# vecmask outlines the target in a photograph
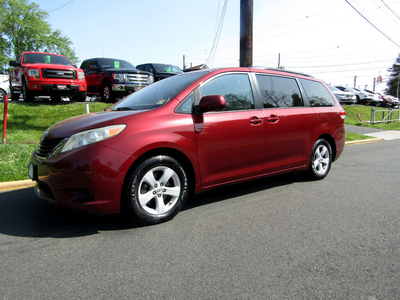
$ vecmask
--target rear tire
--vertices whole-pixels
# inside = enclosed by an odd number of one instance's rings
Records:
[[[319,139],[314,145],[311,156],[310,160],[310,164],[308,172],[311,179],[315,180],[319,180],[325,178],[329,172],[331,167],[332,161],[332,150],[331,145],[327,141],[323,139]]]
[[[101,88],[101,94],[100,94],[102,102],[111,103],[113,103],[115,99],[115,97],[111,87],[111,84],[107,82],[104,82]]]
[[[185,171],[179,162],[173,158],[168,156],[160,155],[148,159],[141,163],[137,169],[133,173],[129,179],[125,193],[124,206],[126,214],[135,221],[148,225],[155,224],[167,221],[176,216],[183,207],[188,197],[188,180]]]

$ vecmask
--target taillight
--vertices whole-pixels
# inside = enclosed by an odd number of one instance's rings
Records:
[[[340,117],[344,120],[346,117],[346,112],[345,111],[341,111],[340,113],[339,111]]]

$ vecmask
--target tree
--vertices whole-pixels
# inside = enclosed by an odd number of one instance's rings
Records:
[[[399,56],[395,61],[391,68],[387,69],[390,73],[390,77],[387,83],[387,85],[386,94],[398,97],[400,96],[399,92],[400,76],[400,54]]]
[[[8,61],[14,59],[20,54],[25,51],[37,51],[61,54],[69,58],[76,65],[78,61],[75,52],[71,47],[72,43],[68,37],[62,35],[61,31],[57,30],[52,30],[49,23],[44,20],[48,17],[48,13],[40,9],[39,5],[35,3],[28,3],[28,0],[0,0],[0,28],[1,32],[0,37],[0,72],[6,72],[8,69]]]

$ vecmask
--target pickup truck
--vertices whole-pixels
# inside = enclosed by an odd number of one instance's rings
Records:
[[[88,87],[88,94],[94,95],[99,94],[102,102],[115,102],[118,97],[127,95],[151,84],[154,80],[153,75],[149,72],[138,70],[132,64],[125,60],[109,58],[93,58],[82,61],[80,68],[84,71]]]
[[[173,65],[169,64],[153,63],[147,63],[145,64],[137,65],[136,67],[137,69],[147,71],[153,74],[154,78],[154,81],[158,81],[172,76],[184,73],[178,66]]]
[[[64,56],[57,54],[38,52],[24,52],[14,61],[9,61],[11,68],[9,72],[10,88],[11,100],[17,100],[22,92],[24,102],[33,102],[36,96],[50,96],[52,100],[59,101],[63,97],[69,97],[73,100],[81,101],[85,101],[87,88],[85,77],[83,70],[79,69],[75,66]]]

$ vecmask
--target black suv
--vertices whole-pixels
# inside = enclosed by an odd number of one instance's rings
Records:
[[[115,102],[118,96],[125,96],[151,84],[154,80],[153,75],[148,72],[136,69],[132,64],[124,60],[109,58],[92,58],[83,61],[80,67],[84,71],[88,88],[88,94],[100,94],[101,101],[108,102]]]
[[[137,65],[136,68],[142,70],[147,71],[153,74],[155,82],[175,75],[183,73],[183,71],[178,67],[174,65],[169,64],[153,63],[147,63],[145,64]]]

